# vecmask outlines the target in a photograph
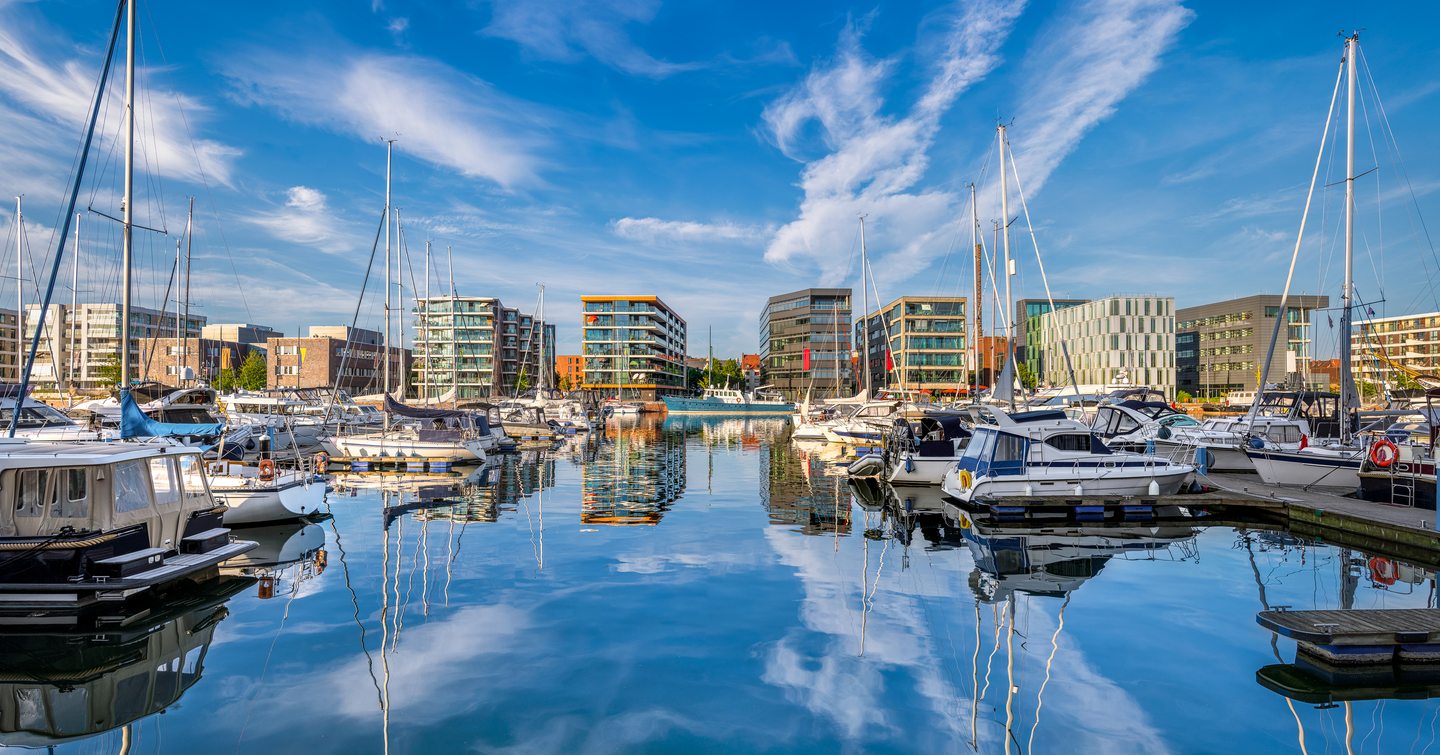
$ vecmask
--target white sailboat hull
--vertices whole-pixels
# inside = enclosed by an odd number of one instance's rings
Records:
[[[1360,486],[1359,472],[1365,457],[1364,449],[1337,451],[1306,449],[1291,451],[1252,449],[1247,454],[1259,476],[1267,484],[1346,494],[1356,491]]]
[[[213,498],[229,507],[223,516],[225,525],[247,525],[288,521],[314,514],[323,508],[326,485],[319,481],[301,479],[298,474],[288,479],[265,484],[249,478],[243,486],[227,487],[223,479],[211,479]]]
[[[438,460],[458,461],[475,460],[484,461],[485,453],[478,439],[464,442],[426,441],[411,437],[387,437],[383,434],[338,437],[332,441],[341,456],[356,457],[374,456],[411,457]]]

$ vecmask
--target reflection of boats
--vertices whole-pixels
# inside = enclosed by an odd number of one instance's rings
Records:
[[[29,628],[7,629],[0,644],[0,746],[51,747],[104,733],[166,710],[199,681],[216,626],[229,614],[223,603],[255,582],[248,578],[221,578],[200,588],[173,595],[153,612],[142,610],[116,625],[79,627],[61,632],[39,632]]]
[[[801,444],[771,442],[760,450],[762,475],[761,484],[761,501],[768,513],[770,524],[794,525],[800,533],[815,535],[831,535],[848,534],[852,527],[850,494],[843,479],[824,474],[825,465],[822,457]],[[832,447],[822,444],[817,450],[829,451]]]
[[[323,526],[312,522],[293,522],[282,524],[247,528],[243,531],[247,539],[257,543],[254,550],[226,562],[222,568],[222,573],[248,574],[248,570],[261,567],[281,566],[310,558],[325,545],[326,540]]]
[[[1155,560],[1164,555],[1178,561],[1197,556],[1192,549],[1196,529],[1183,526],[1131,526],[991,527],[975,523],[965,533],[977,570],[971,582],[981,597],[988,601],[1000,600],[1017,591],[1032,595],[1062,596],[1068,594],[1099,573],[1112,558],[1139,558]],[[1179,556],[1171,550],[1180,546]]]
[[[1255,673],[1258,684],[1290,699],[1313,705],[1328,705],[1353,701],[1395,699],[1418,700],[1440,697],[1440,669],[1431,664],[1364,666],[1336,666],[1301,653],[1294,664],[1273,664],[1263,667]]]

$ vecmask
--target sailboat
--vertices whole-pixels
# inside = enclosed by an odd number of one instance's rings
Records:
[[[386,295],[384,307],[385,333],[383,353],[384,407],[384,426],[378,431],[342,432],[333,437],[333,443],[342,454],[352,457],[376,456],[405,458],[410,457],[441,461],[486,461],[484,445],[490,441],[489,427],[482,428],[475,414],[467,411],[409,407],[392,397],[391,342],[391,282],[392,234],[390,230],[393,140],[387,140],[385,241]],[[406,420],[398,425],[393,419],[398,416]]]
[[[1340,399],[1335,409],[1340,431],[1338,438],[1313,441],[1305,437],[1298,448],[1283,447],[1263,437],[1253,437],[1245,453],[1265,483],[1350,494],[1360,488],[1359,471],[1366,457],[1366,446],[1355,437],[1354,419],[1359,403],[1352,372],[1352,323],[1355,290],[1353,285],[1355,148],[1355,113],[1357,78],[1358,33],[1345,38],[1345,52],[1331,105],[1331,114],[1338,98],[1341,76],[1346,80],[1345,255],[1340,332]],[[1328,115],[1312,183],[1289,272],[1292,278],[1309,211],[1309,207],[1330,127]],[[1267,385],[1270,363],[1269,354],[1273,353],[1283,318],[1277,318],[1260,384]],[[1284,311],[1290,283],[1288,278],[1280,309]],[[1251,419],[1257,413],[1260,400],[1258,395],[1250,411]]]

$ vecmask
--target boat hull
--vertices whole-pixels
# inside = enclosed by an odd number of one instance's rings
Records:
[[[1258,449],[1251,449],[1246,452],[1262,480],[1268,484],[1345,494],[1354,493],[1360,486],[1359,470],[1365,457],[1363,451],[1359,450],[1347,455],[1339,455]]]
[[[255,486],[227,488],[212,481],[212,494],[217,501],[225,504],[228,508],[223,517],[225,525],[251,525],[290,521],[314,514],[323,508],[326,486],[323,482],[293,479],[277,484],[259,484]]]
[[[1189,466],[1167,464],[1113,469],[1103,476],[1075,477],[1073,469],[1051,469],[1033,470],[1024,475],[987,476],[976,479],[968,489],[958,484],[957,475],[947,472],[942,487],[947,494],[963,502],[1015,498],[1134,497],[1152,495],[1176,495],[1194,470]]]
[[[673,414],[698,414],[748,416],[781,416],[788,417],[795,412],[794,403],[763,402],[729,403],[711,399],[666,396],[664,400],[667,412]]]
[[[958,461],[960,457],[926,457],[906,454],[901,456],[890,473],[889,481],[892,485],[903,486],[937,486],[941,485],[947,472]]]

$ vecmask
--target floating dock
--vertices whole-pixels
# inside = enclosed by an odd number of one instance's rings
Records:
[[[1440,609],[1351,609],[1345,610],[1262,611],[1255,617],[1260,626],[1297,641],[1300,654],[1315,656],[1330,664],[1341,665],[1418,663],[1440,664]]]

